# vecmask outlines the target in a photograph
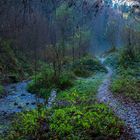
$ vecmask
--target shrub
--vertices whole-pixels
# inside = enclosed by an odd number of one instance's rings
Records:
[[[74,77],[72,73],[67,71],[66,73],[66,71],[64,72],[59,76],[58,83],[58,88],[62,90],[64,90],[72,86],[73,84],[72,79],[73,81]]]
[[[58,136],[59,140],[60,139],[64,137],[71,139],[78,138],[78,139],[82,139],[83,137],[88,139],[94,137],[103,135],[104,136],[113,136],[117,137],[120,136],[120,130],[122,126],[122,123],[114,116],[112,112],[110,112],[108,108],[105,105],[101,104],[95,104],[95,105],[83,107],[83,108],[78,107],[74,107],[74,106],[66,108],[55,110],[55,111],[50,120],[50,128],[54,136]],[[116,126],[117,123],[117,128]]]
[[[140,89],[139,90],[140,85],[139,80],[134,77],[134,73],[135,73],[134,71],[129,69],[130,70],[120,70],[119,75],[114,78],[111,86],[112,91],[116,94],[118,94],[118,93],[123,96],[125,97],[129,97],[135,101],[138,101],[139,103],[140,99],[140,91],[139,93]]]
[[[88,77],[97,72],[106,72],[106,70],[102,64],[100,64],[100,62],[95,58],[85,57],[83,58],[79,60],[78,60],[73,64],[72,69],[76,76],[83,77]]]
[[[28,90],[33,93],[36,93],[44,97],[48,97],[49,94],[48,93],[54,88],[58,90],[63,90],[72,86],[73,84],[72,79],[74,78],[71,72],[65,71],[61,72],[59,76],[55,76],[53,69],[49,66],[47,66],[43,68],[40,73],[39,73],[35,76],[34,76],[32,81],[28,86]]]
[[[120,50],[119,61],[119,65],[120,65],[126,68],[133,64],[133,62],[137,60],[138,58],[138,54],[136,55],[134,48],[136,47],[131,47],[128,46],[124,47],[124,48]]]
[[[140,88],[139,90],[140,84],[140,66],[140,59],[138,55],[138,53],[136,57],[134,50],[132,49],[134,48],[125,47],[122,49],[118,50],[118,52],[113,53],[109,55],[105,61],[105,63],[113,67],[115,70],[116,71],[114,75],[113,81],[111,87],[111,89],[116,95],[119,94],[125,97],[128,97],[135,101],[140,101]]]
[[[15,120],[13,121],[11,130],[10,131],[8,135],[5,139],[7,140],[11,139],[9,140],[23,140],[31,138],[32,139],[36,139],[36,138],[38,139],[43,132],[44,134],[44,131],[42,130],[47,129],[44,126],[44,124],[46,124],[45,120],[47,119],[48,113],[46,109],[42,108],[38,108],[38,109],[27,112],[25,112],[17,114],[17,116]]]

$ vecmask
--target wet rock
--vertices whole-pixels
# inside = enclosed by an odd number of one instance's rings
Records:
[[[19,109],[20,109],[24,108],[21,106],[16,107]]]
[[[7,112],[4,111],[3,114],[4,116],[7,115]]]
[[[26,103],[26,105],[29,105],[29,103]]]
[[[32,101],[31,105],[35,105],[37,103],[33,102]]]
[[[15,101],[14,106],[17,106],[19,104],[16,102]]]

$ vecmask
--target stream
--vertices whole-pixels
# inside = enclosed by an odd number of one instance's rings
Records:
[[[5,87],[5,88],[7,95],[4,97],[0,99],[0,135],[5,132],[6,132],[12,120],[12,119],[16,113],[26,111],[32,110],[36,108],[38,104],[45,104],[47,108],[48,107],[51,107],[56,97],[56,91],[54,90],[53,89],[48,100],[47,102],[45,99],[37,97],[35,94],[32,94],[27,91],[27,86],[30,81],[24,81],[15,84],[11,84]]]
[[[140,140],[140,103],[135,104],[137,103],[129,102],[129,103],[124,101],[120,98],[114,97],[110,90],[111,80],[111,79],[113,72],[111,68],[107,66],[106,65],[106,70],[107,68],[108,72],[102,84],[98,90],[97,99],[101,102],[105,103],[106,104],[113,109],[114,113],[120,118],[123,120],[127,128],[130,128],[129,132],[132,137],[131,140],[133,139],[136,140]],[[104,60],[104,59],[100,59],[100,60],[103,64]]]

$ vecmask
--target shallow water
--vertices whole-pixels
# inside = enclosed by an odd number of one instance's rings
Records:
[[[26,90],[28,82],[26,81],[22,82],[16,84],[12,84],[8,86],[5,87],[6,91],[8,95],[1,99],[0,100],[0,114],[8,114],[6,115],[10,114],[20,112],[24,110],[30,110],[36,108],[37,103],[45,103],[45,100],[43,98],[39,98],[34,95],[36,94],[32,94],[30,93]]]
[[[99,101],[104,103],[108,105],[108,106],[112,108],[116,115],[124,121],[126,126],[129,128],[131,128],[131,131],[129,132],[132,137],[132,139],[136,140],[140,140],[140,103],[138,104],[132,102],[128,102],[130,103],[124,101],[120,98],[115,98],[109,89],[111,84],[111,77],[113,73],[112,69],[108,67],[106,67],[108,71],[108,72],[105,79],[100,87],[98,91],[97,97]]]
[[[48,100],[47,102],[45,99],[37,97],[35,94],[32,94],[27,91],[27,86],[29,82],[30,81],[24,81],[16,84],[12,84],[5,87],[6,93],[7,91],[7,96],[4,97],[0,99],[0,134],[7,130],[11,122],[13,115],[16,113],[24,111],[28,111],[36,108],[38,104],[43,104],[47,106],[45,107],[50,107],[52,106],[54,101],[56,97],[56,91],[52,90],[52,91]]]

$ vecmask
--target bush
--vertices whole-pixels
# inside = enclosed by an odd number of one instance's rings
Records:
[[[88,77],[97,72],[106,72],[106,70],[102,64],[100,64],[100,62],[95,58],[85,57],[81,59],[79,60],[78,60],[73,64],[72,69],[75,75],[81,77]]]
[[[129,74],[130,75],[122,74],[118,76],[113,80],[111,87],[111,89],[115,94],[119,94],[125,97],[128,97],[134,100],[135,101],[140,102],[140,81],[137,79],[133,77]]]
[[[58,83],[58,88],[62,90],[64,90],[72,86],[73,84],[72,80],[74,79],[73,73],[67,71],[66,73],[66,71],[64,72],[59,76],[58,82],[57,85]]]
[[[73,84],[72,80],[73,80],[74,77],[73,77],[72,73],[67,71],[68,72],[64,71],[58,76],[55,76],[53,69],[49,66],[47,66],[43,68],[40,73],[35,76],[34,76],[32,81],[28,86],[28,88],[29,92],[36,93],[44,97],[48,97],[49,94],[48,94],[52,89],[63,90],[72,86]]]
[[[120,65],[126,68],[133,64],[134,61],[137,61],[138,57],[138,53],[136,56],[135,49],[134,48],[136,47],[131,47],[127,46],[125,47],[124,48],[120,50],[119,62],[119,66]]]
[[[30,139],[28,138],[35,139],[40,137],[38,136],[45,132],[43,131],[44,127],[43,129],[42,119],[43,120],[47,119],[48,114],[47,110],[46,110],[42,108],[39,109],[35,110],[34,110],[27,112],[19,113],[14,121],[13,121],[11,130],[10,131],[8,135],[5,139],[6,140],[16,140],[14,139],[19,140],[21,140]],[[45,122],[44,123],[45,125]]]
[[[118,50],[118,52],[113,53],[109,55],[105,61],[106,64],[112,66],[115,70],[115,72],[113,80],[111,87],[111,89],[116,95],[119,94],[122,96],[130,98],[135,101],[140,101],[140,81],[140,59],[138,55],[139,54],[135,55],[134,50],[132,50],[128,47],[124,47],[123,49]]]
[[[101,104],[96,104],[92,106],[87,106],[82,108],[78,107],[72,107],[61,109],[55,110],[55,111],[50,120],[50,128],[54,136],[58,136],[59,139],[65,137],[69,139],[75,139],[73,138],[81,139],[83,138],[90,139],[94,137],[103,135],[104,136],[113,136],[118,137],[120,134],[120,128],[122,127],[122,123],[118,121],[119,120],[115,117],[114,117],[113,113],[109,111],[109,110],[105,105]],[[118,127],[116,127],[116,124],[118,124]]]

